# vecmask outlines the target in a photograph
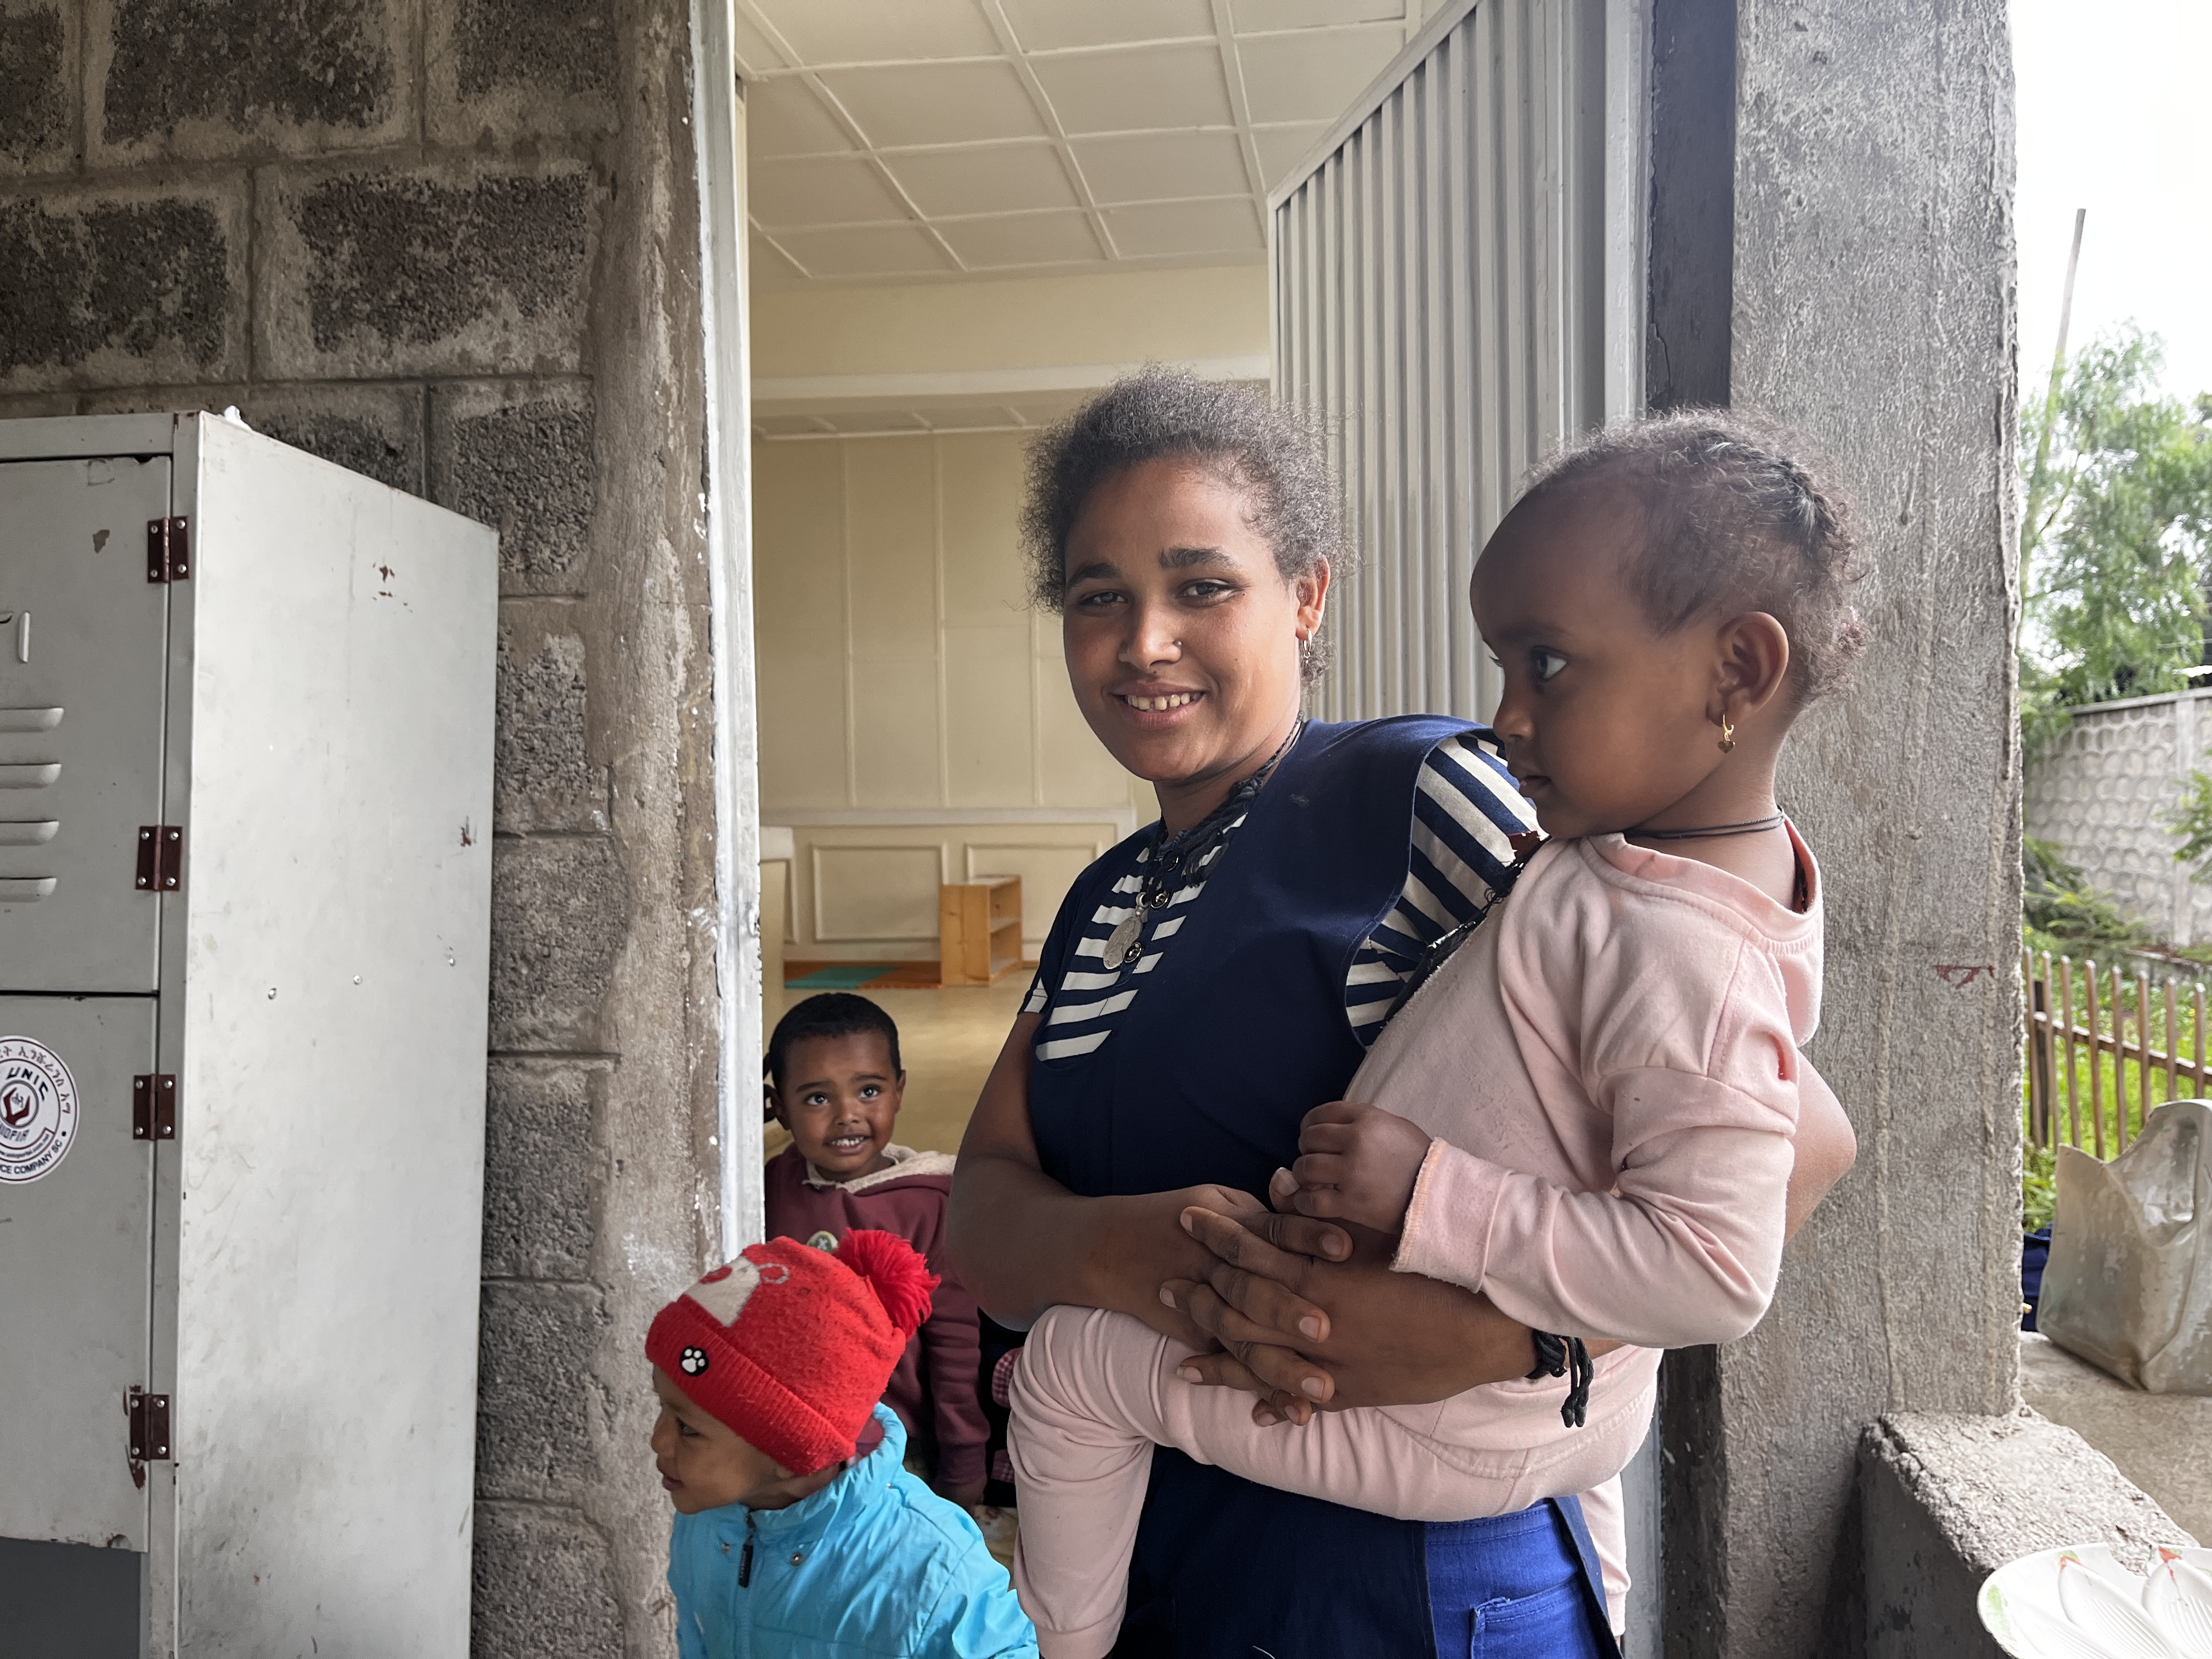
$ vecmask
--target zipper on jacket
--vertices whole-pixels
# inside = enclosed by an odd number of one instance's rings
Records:
[[[747,1532],[741,1553],[738,1569],[738,1583],[740,1589],[749,1589],[754,1548],[754,1520],[750,1510],[747,1516]]]

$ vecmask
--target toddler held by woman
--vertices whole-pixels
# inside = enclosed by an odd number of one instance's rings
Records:
[[[1840,682],[1863,636],[1847,601],[1856,550],[1844,508],[1774,433],[1742,416],[1704,410],[1599,433],[1547,464],[1486,547],[1471,586],[1475,621],[1505,677],[1493,733],[1547,836],[1486,923],[1445,936],[1340,1102],[1307,1115],[1295,1165],[1275,1178],[1276,1204],[1390,1237],[1394,1267],[1466,1285],[1538,1333],[1539,1373],[1423,1406],[1323,1412],[1303,1427],[1261,1427],[1241,1395],[1178,1380],[1189,1349],[1110,1310],[1054,1308],[1033,1330],[1014,1379],[1012,1449],[1024,1524],[1015,1580],[1048,1656],[1103,1656],[1114,1644],[1152,1444],[1166,1444],[1258,1482],[1405,1519],[1452,1522],[1543,1507],[1602,1557],[1622,1558],[1618,1507],[1595,1508],[1586,1533],[1576,1497],[1617,1476],[1648,1431],[1661,1349],[1735,1340],[1763,1316],[1778,1276],[1798,1109],[1798,1050],[1817,1023],[1821,969],[1820,884],[1811,851],[1774,805],[1775,763],[1796,715]],[[1620,1342],[1589,1365],[1584,1342]]]

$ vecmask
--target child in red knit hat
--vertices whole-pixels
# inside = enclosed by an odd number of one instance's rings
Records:
[[[896,1414],[878,1402],[888,1377],[929,1310],[935,1279],[909,1243],[885,1231],[849,1231],[833,1253],[782,1237],[746,1248],[738,1259],[713,1271],[655,1316],[645,1345],[662,1408],[651,1439],[657,1466],[677,1509],[668,1578],[676,1597],[682,1659],[840,1659],[861,1653],[927,1659],[1016,1659],[1037,1653],[1034,1632],[971,1519],[903,1468],[905,1431]]]

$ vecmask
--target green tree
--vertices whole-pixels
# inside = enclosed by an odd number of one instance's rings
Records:
[[[2028,515],[2022,526],[2025,587],[2021,670],[2023,720],[2033,747],[2063,725],[2065,706],[2178,690],[2190,682],[2185,671],[2207,661],[2206,580],[2212,569],[2212,395],[2199,396],[2192,405],[2156,394],[2162,343],[2132,326],[2099,338],[2069,363],[2056,406],[2034,405],[2022,423],[2023,460],[2032,472],[2045,419],[2051,421],[2048,459],[2041,477],[2030,478]]]

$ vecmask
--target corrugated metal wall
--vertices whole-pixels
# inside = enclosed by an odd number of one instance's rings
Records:
[[[1562,440],[1632,406],[1637,392],[1621,343],[1641,334],[1640,237],[1620,221],[1641,211],[1638,75],[1630,62],[1640,50],[1633,10],[1617,0],[1483,0],[1447,6],[1271,202],[1276,394],[1325,420],[1359,564],[1331,597],[1335,665],[1310,694],[1313,713],[1332,720],[1430,710],[1480,719],[1496,702],[1495,674],[1473,629],[1465,596],[1475,553],[1510,505],[1527,466]]]

